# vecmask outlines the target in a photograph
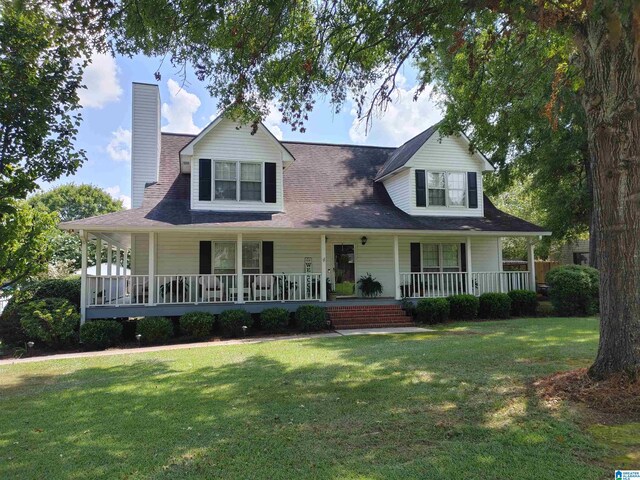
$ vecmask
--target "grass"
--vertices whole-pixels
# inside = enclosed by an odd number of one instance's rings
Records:
[[[79,478],[176,479],[184,478],[257,479],[431,479],[454,478],[477,479],[593,479],[607,477],[614,468],[599,461],[610,453],[592,434],[578,426],[575,410],[564,405],[551,409],[540,403],[529,384],[535,377],[590,364],[597,347],[597,319],[522,319],[509,321],[455,324],[431,334],[323,338],[31,363],[0,367],[0,478]]]

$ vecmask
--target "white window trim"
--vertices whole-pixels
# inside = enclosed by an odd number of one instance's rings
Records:
[[[256,205],[265,203],[265,162],[236,160],[212,159],[211,162],[211,178],[212,183],[211,190],[212,190],[211,201],[221,203],[234,201],[239,203]],[[217,199],[215,186],[216,182],[215,171],[215,162],[228,163],[235,163],[236,167],[236,200],[226,199]],[[241,163],[249,164],[260,165],[260,170],[261,176],[260,180],[261,186],[261,200],[241,200],[241,169],[240,165]]]
[[[447,243],[440,243],[436,244],[432,243],[420,243],[420,262],[421,273],[457,273],[455,272],[444,272],[444,268],[455,268],[453,267],[444,267],[443,245],[458,245],[458,272],[462,272],[463,265],[462,264],[462,260],[461,249],[460,245],[454,242],[449,242]],[[438,249],[438,272],[425,272],[424,269],[427,268],[431,268],[435,269],[435,266],[427,267],[424,264],[425,257],[424,252],[424,245],[437,245]]]
[[[215,266],[215,248],[216,244],[234,244],[236,249],[238,248],[237,242],[230,240],[212,240],[212,244],[211,267],[212,275],[216,275]],[[254,243],[259,245],[258,253],[259,257],[259,273],[257,274],[262,274],[263,268],[262,241],[244,241],[243,245]],[[234,273],[229,275],[233,275],[237,274],[237,250],[234,256]],[[243,256],[243,262],[244,260],[244,254]]]
[[[447,171],[425,170],[426,198],[426,207],[421,208],[455,208],[459,209],[468,207],[469,198],[467,180],[467,172],[457,171]],[[429,205],[429,192],[428,177],[430,173],[433,174],[444,174],[445,178],[445,205]],[[449,174],[463,174],[464,196],[465,200],[464,205],[450,205],[449,200]],[[432,189],[435,190],[443,190],[441,189]]]

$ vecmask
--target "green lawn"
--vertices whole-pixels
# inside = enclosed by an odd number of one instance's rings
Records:
[[[575,413],[563,406],[550,410],[539,402],[532,392],[528,381],[545,374],[588,365],[597,352],[597,319],[534,319],[449,325],[438,333],[312,339],[44,362],[0,367],[0,478],[80,478],[361,479],[592,479],[612,476],[613,466],[602,469],[598,461],[609,454],[585,428],[579,428]]]

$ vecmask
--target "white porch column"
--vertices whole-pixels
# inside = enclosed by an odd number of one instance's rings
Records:
[[[244,283],[242,267],[243,263],[243,257],[242,253],[243,247],[243,238],[241,233],[237,235],[236,258],[236,272],[237,296],[236,303],[240,304],[244,303]]]
[[[151,305],[155,304],[156,294],[156,232],[150,232],[148,242],[149,242],[149,246],[148,250],[149,254],[148,263],[148,273],[149,277],[148,288],[148,303]]]
[[[396,301],[401,299],[401,292],[399,262],[399,244],[398,237],[396,234],[393,238],[393,256],[394,260],[395,296]]]
[[[107,275],[111,276],[112,274],[112,268],[113,246],[109,241],[107,244]]]
[[[96,238],[96,249],[95,253],[96,269],[96,277],[100,276],[102,274],[101,270],[101,266],[102,260],[101,262],[102,254],[102,242],[100,238]]]
[[[115,271],[117,276],[120,276],[121,272],[121,252],[120,247],[117,247],[116,250],[115,260],[116,264]]]
[[[85,231],[80,231],[81,245],[81,287],[80,310],[81,319],[80,320],[81,324],[84,324],[86,320],[87,289],[87,235]]]
[[[532,291],[536,292],[536,283],[535,260],[535,244],[530,238],[527,243],[527,259],[529,274],[529,287]]]
[[[326,303],[327,297],[327,270],[326,247],[326,235],[322,234],[320,237],[321,265],[321,272],[320,287],[321,301]]]
[[[497,241],[497,245],[498,263],[499,263],[498,267],[498,271],[502,272],[504,270],[503,265],[503,239],[502,237],[498,237]]]
[[[474,294],[473,282],[472,277],[472,260],[471,241],[471,237],[467,236],[465,240],[466,266],[467,280],[467,294]]]

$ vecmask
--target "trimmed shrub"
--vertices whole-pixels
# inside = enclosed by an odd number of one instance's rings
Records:
[[[261,312],[260,317],[260,321],[262,328],[270,332],[276,332],[282,330],[288,325],[289,319],[289,311],[283,308],[270,308]]]
[[[511,300],[511,316],[534,316],[537,312],[537,297],[536,293],[530,290],[511,290],[508,294]]]
[[[185,334],[195,338],[200,338],[208,336],[211,332],[215,323],[215,319],[214,315],[206,312],[190,312],[181,316],[179,320],[180,330],[185,333]]]
[[[445,298],[426,298],[418,300],[416,308],[417,312],[417,320],[418,322],[430,324],[443,323],[447,321],[449,317],[450,309],[449,301]]]
[[[223,335],[231,337],[237,337],[243,334],[243,326],[250,328],[253,324],[253,320],[250,314],[246,310],[240,309],[232,309],[221,312],[219,319],[219,322]]]
[[[479,299],[473,295],[467,294],[460,294],[448,297],[450,308],[450,318],[454,320],[471,320],[477,318],[479,307]]]
[[[318,331],[326,328],[326,312],[325,308],[315,305],[303,305],[298,308],[295,315],[297,325],[303,332],[312,331]]]
[[[66,346],[72,343],[76,336],[76,332],[79,326],[80,316],[74,305],[64,298],[47,298],[39,300],[33,300],[23,305],[20,309],[20,323],[29,340],[39,340],[49,347],[58,348]]]
[[[549,297],[556,314],[565,316],[590,315],[597,313],[599,309],[599,274],[597,270],[590,267],[578,265],[569,265],[553,268],[547,273],[546,280],[549,287]]]
[[[173,336],[173,324],[167,317],[145,317],[137,321],[136,330],[136,334],[141,334],[141,342],[145,344],[152,344],[165,343]]]
[[[28,339],[21,325],[20,310],[31,297],[32,292],[18,292],[12,296],[5,306],[4,310],[0,314],[0,340],[7,345],[14,346],[23,345]]]
[[[76,276],[63,279],[48,279],[38,282],[32,287],[33,291],[33,299],[38,300],[48,298],[63,298],[70,302],[78,309],[80,308],[81,288],[81,284],[80,277],[74,277]]]
[[[117,345],[120,341],[122,337],[123,328],[121,324],[114,320],[95,320],[84,323],[80,328],[80,339],[84,346],[90,349],[94,349],[103,350],[109,347]]]
[[[486,319],[504,319],[509,318],[511,309],[511,299],[507,293],[484,293],[479,298],[479,317]]]
[[[409,315],[413,318],[417,317],[416,316],[416,306],[412,300],[404,296],[401,300],[401,308]]]

